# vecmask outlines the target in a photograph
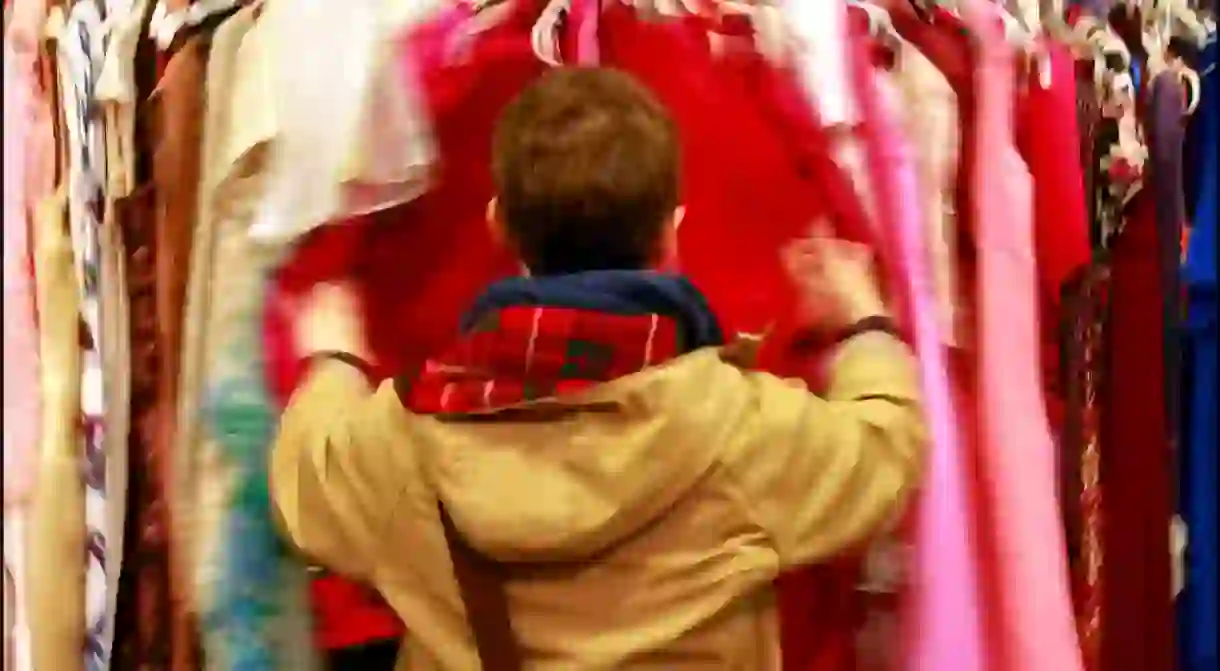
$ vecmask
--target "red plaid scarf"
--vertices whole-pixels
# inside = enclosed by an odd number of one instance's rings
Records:
[[[407,389],[399,389],[404,405],[418,414],[463,414],[504,408],[527,401],[562,396],[666,362],[682,353],[680,323],[674,318],[657,314],[624,315],[579,308],[532,306],[509,306],[484,314],[475,327],[462,335],[443,355],[426,363],[423,371]]]

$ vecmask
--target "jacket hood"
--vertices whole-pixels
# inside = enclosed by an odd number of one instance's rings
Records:
[[[501,562],[577,561],[594,556],[631,537],[669,510],[711,472],[719,458],[713,447],[724,442],[722,435],[747,411],[724,392],[723,376],[737,374],[720,360],[718,350],[709,347],[662,365],[555,400],[526,403],[457,420],[418,415],[412,423],[418,447],[423,449],[430,478],[460,533],[473,548]]]

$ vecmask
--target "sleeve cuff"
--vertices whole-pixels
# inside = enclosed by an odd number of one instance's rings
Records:
[[[324,350],[309,355],[304,361],[306,370],[311,369],[320,362],[329,361],[336,361],[347,365],[359,371],[370,384],[376,384],[378,380],[374,366],[366,360],[352,353],[340,351]]]
[[[830,334],[809,330],[801,330],[794,332],[788,346],[791,352],[798,353],[820,351],[842,344],[861,334],[875,332],[881,332],[900,337],[896,322],[891,317],[882,315],[874,315],[857,321],[836,333]]]

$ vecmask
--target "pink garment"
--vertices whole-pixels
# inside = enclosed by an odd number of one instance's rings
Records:
[[[40,419],[39,351],[30,238],[31,186],[36,186],[39,176],[36,164],[31,163],[39,149],[36,134],[52,132],[44,123],[46,115],[40,111],[36,93],[35,60],[33,52],[20,48],[19,43],[6,40],[4,46],[4,207],[3,238],[4,326],[3,330],[4,382],[3,430],[4,452],[4,507],[20,505],[29,500],[37,475],[38,435]]]
[[[894,234],[911,311],[913,343],[918,356],[931,438],[924,483],[914,531],[914,561],[906,623],[908,637],[901,657],[903,668],[925,670],[978,671],[984,669],[983,628],[980,616],[978,553],[971,536],[976,517],[969,492],[970,475],[951,394],[947,360],[937,310],[937,297],[926,236],[929,229],[922,219],[925,210],[914,205],[921,202],[913,151],[894,123],[899,111],[893,92],[878,89],[870,66],[858,79],[858,97],[869,129],[867,140],[874,191],[882,205],[877,210],[889,219],[880,223]],[[862,51],[856,54],[860,66],[867,62]]]
[[[976,107],[978,145],[989,148],[980,155],[970,176],[974,182],[979,262],[978,302],[980,471],[990,519],[978,528],[987,532],[995,552],[992,575],[996,597],[993,634],[1000,671],[1081,671],[1082,661],[1072,615],[1064,534],[1057,508],[1055,450],[1042,401],[1039,362],[1038,304],[1030,175],[1013,142],[1013,63],[996,9],[989,0],[965,0],[961,7],[963,18],[975,36],[979,55]]]

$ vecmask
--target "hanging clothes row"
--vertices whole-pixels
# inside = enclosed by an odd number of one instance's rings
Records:
[[[964,671],[1215,669],[1215,150],[1215,23],[1171,0],[1064,8],[1024,0],[1007,9],[988,0],[535,1],[15,0],[5,3],[5,669],[392,669],[403,636],[419,651],[432,645],[429,622],[404,622],[373,590],[300,558],[279,539],[268,496],[266,458],[278,416],[304,372],[289,336],[293,304],[317,284],[342,279],[357,287],[381,377],[416,369],[452,337],[464,310],[487,283],[519,271],[483,222],[492,191],[489,138],[500,110],[550,66],[599,65],[626,70],[659,96],[681,129],[685,221],[679,237],[681,264],[731,332],[765,334],[757,365],[780,375],[802,374],[780,356],[796,303],[780,254],[820,222],[875,251],[886,297],[919,358],[931,436],[927,480],[908,520],[867,549],[779,579],[784,669],[807,671],[925,669]],[[1182,586],[1174,629],[1175,561]]]

